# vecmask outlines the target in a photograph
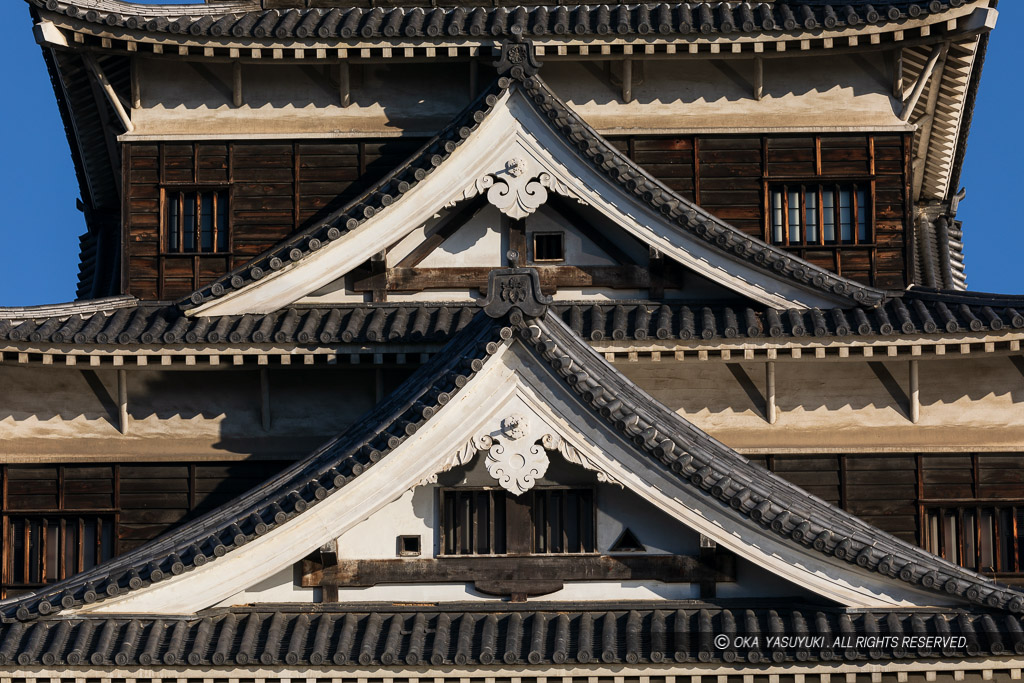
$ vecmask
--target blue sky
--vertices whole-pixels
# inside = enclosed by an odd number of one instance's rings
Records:
[[[4,210],[0,215],[0,236],[4,257],[0,266],[0,305],[30,305],[66,301],[74,299],[78,265],[78,236],[84,232],[84,219],[74,206],[79,192],[64,131],[39,48],[34,43],[28,11],[22,0],[12,0],[24,7],[9,20],[0,49],[5,67],[5,105],[0,111],[3,158],[0,189]],[[1024,135],[1020,135],[1020,119],[1024,106],[1019,70],[1024,61],[1024,43],[1014,29],[1024,24],[1024,2],[1001,2],[999,25],[993,35],[975,111],[961,185],[967,188],[967,200],[961,204],[959,218],[964,221],[968,280],[971,290],[1024,294],[1024,281],[1020,266],[1024,252],[1024,230],[1018,194],[1024,174]]]

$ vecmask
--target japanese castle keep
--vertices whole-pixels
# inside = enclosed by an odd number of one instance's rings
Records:
[[[997,0],[892,0],[542,4],[509,0],[236,0],[144,5],[117,0],[7,0],[32,16],[77,171],[86,225],[74,303],[0,308],[0,683],[913,683],[1021,680],[1024,654],[1024,299],[969,290],[962,242],[987,236],[957,220],[959,176]]]

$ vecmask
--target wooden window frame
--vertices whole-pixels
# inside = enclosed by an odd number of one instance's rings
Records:
[[[0,513],[0,533],[2,537],[2,562],[0,566],[0,600],[9,597],[11,591],[26,591],[49,585],[45,580],[47,571],[45,542],[46,532],[43,533],[44,545],[40,551],[39,575],[43,582],[14,582],[14,563],[15,555],[13,522],[39,519],[59,522],[62,536],[57,549],[57,562],[59,570],[56,582],[84,569],[83,556],[84,525],[89,519],[97,522],[95,555],[98,563],[119,555],[119,466],[112,464],[111,493],[112,507],[96,508],[70,508],[65,505],[67,465],[58,465],[56,483],[57,507],[11,509],[9,501],[10,467],[33,467],[33,464],[0,466],[2,485]],[[78,520],[77,569],[71,574],[66,573],[66,523],[72,520]],[[105,553],[102,544],[102,532],[105,521],[110,523],[111,544]],[[29,543],[23,549],[23,576],[29,576],[30,562]]]
[[[927,550],[956,564],[996,578],[1010,577],[1024,579],[1024,558],[1021,553],[1022,548],[1021,527],[1024,522],[1024,499],[996,499],[975,498],[939,500],[924,499],[919,501],[922,524],[921,533],[922,546]],[[991,539],[993,544],[991,549],[992,565],[983,565],[982,538],[987,532],[982,523],[983,513],[990,513],[992,518]],[[949,548],[946,541],[946,519],[955,519],[955,548]],[[938,526],[933,538],[931,525],[937,518]],[[1009,529],[1004,528],[1005,514],[1008,510]],[[966,557],[965,553],[969,547],[973,547],[973,557]],[[970,531],[966,529],[965,520],[971,520]]]
[[[533,232],[531,236],[531,249],[532,247],[531,260],[534,263],[564,263],[566,260],[566,248],[565,235],[564,231],[543,231],[539,232]],[[537,258],[537,237],[552,237],[557,236],[560,242],[561,258]]]
[[[233,202],[232,186],[228,184],[163,183],[160,188],[160,233],[159,238],[160,256],[179,257],[233,256],[233,218],[231,209]],[[198,207],[203,203],[197,198],[209,192],[213,195],[214,209],[214,223],[212,241],[213,248],[209,250],[202,250],[202,230],[198,214],[194,235],[196,250],[185,250],[184,231],[179,238],[179,248],[174,250],[171,240],[171,228],[169,224],[169,217],[172,195],[176,196],[178,204],[178,220],[180,225],[184,215],[184,196],[189,193],[196,193]],[[221,227],[217,222],[219,196],[224,196],[227,202],[224,249],[218,248],[218,239],[221,235]]]
[[[437,556],[440,560],[445,558],[531,556],[537,557],[590,556],[601,554],[598,547],[597,518],[598,499],[596,487],[587,485],[579,486],[553,485],[555,486],[534,486],[526,495],[530,496],[529,503],[532,510],[537,493],[548,494],[555,491],[572,492],[587,492],[590,497],[590,529],[593,537],[589,541],[591,550],[581,550],[586,546],[581,535],[580,542],[581,552],[537,552],[536,547],[536,522],[530,516],[530,552],[518,553],[509,548],[508,531],[506,531],[506,551],[502,553],[493,552],[495,539],[493,526],[494,494],[511,495],[502,487],[447,487],[439,489],[438,506],[439,544]],[[452,492],[459,493],[473,493],[486,492],[490,493],[489,532],[488,545],[492,552],[486,553],[476,553],[446,552],[448,519],[446,517],[445,495]],[[545,547],[550,547],[550,523],[546,527]],[[524,497],[509,497],[505,501],[524,502]],[[510,523],[509,509],[506,505],[506,530]],[[563,548],[567,544],[565,527],[563,523]],[[562,496],[562,510],[564,514],[567,496]]]
[[[766,212],[764,230],[764,238],[767,243],[777,246],[807,249],[875,248],[875,220],[876,212],[873,177],[862,177],[849,179],[818,178],[810,179],[765,179],[764,184]],[[849,192],[852,201],[851,240],[842,240],[841,205],[839,200],[844,190]],[[795,191],[800,197],[799,215],[801,239],[797,241],[791,240],[789,219],[790,195]],[[834,190],[833,219],[836,238],[832,240],[825,240],[825,224],[824,191]],[[809,191],[816,191],[816,227],[817,237],[815,241],[807,240],[807,215],[806,198]],[[782,241],[775,240],[773,234],[775,228],[773,196],[780,191],[782,202]],[[867,214],[865,218],[865,236],[862,241],[859,233],[860,207],[856,198],[860,191],[864,192]]]

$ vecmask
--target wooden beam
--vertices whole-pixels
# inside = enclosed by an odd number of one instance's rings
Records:
[[[82,55],[83,60],[89,70],[93,75],[99,85],[101,90],[108,100],[126,131],[130,133],[134,131],[134,126],[120,98],[107,78],[98,63],[94,55],[90,52],[84,52]]]
[[[718,582],[735,582],[735,568],[732,556],[717,553],[712,541],[711,548],[702,548],[700,558],[686,555],[544,556],[465,557],[457,556],[429,559],[339,560],[336,566],[323,567],[307,560],[303,562],[301,587],[365,587],[387,584],[474,583],[477,590],[494,595],[507,595],[518,592],[540,595],[561,589],[565,581],[597,580],[611,581],[636,580],[655,580],[670,583],[698,583],[712,587]]]
[[[940,58],[944,56],[948,47],[948,43],[943,43],[934,47],[928,61],[925,66],[908,98],[904,102],[903,108],[900,117],[903,122],[908,121],[933,73]]]
[[[537,266],[543,292],[553,292],[559,287],[604,287],[624,289],[648,288],[650,281],[650,272],[645,266]],[[493,268],[485,267],[438,268],[396,268],[386,269],[386,291],[421,291],[431,289],[479,289],[486,294],[489,274]],[[375,291],[380,282],[378,274],[355,282],[352,289],[357,292]]]

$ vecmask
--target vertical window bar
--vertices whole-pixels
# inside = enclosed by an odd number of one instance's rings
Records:
[[[189,193],[182,193],[183,197],[182,222],[183,252],[192,252],[196,251],[196,195],[193,191]]]
[[[789,242],[792,244],[801,242],[800,200],[800,192],[797,190],[787,190],[788,204]]]
[[[862,189],[856,189],[856,209],[857,239],[858,243],[867,243],[870,241],[868,236],[867,225],[868,209],[866,198],[866,192]]]
[[[209,192],[198,193],[199,201],[198,209],[199,213],[200,237],[200,251],[205,252],[210,252],[214,251],[215,240],[214,229],[215,212],[214,205],[214,199],[215,193]]]
[[[851,242],[853,238],[852,192],[850,188],[838,187],[839,200],[841,241],[845,242]]]
[[[823,219],[822,224],[823,238],[825,243],[833,243],[836,241],[835,218],[835,194],[833,189],[822,187],[822,215]]]
[[[772,241],[775,244],[783,244],[785,241],[785,228],[783,200],[783,192],[779,190],[772,190],[771,195],[771,203],[772,207],[771,211],[772,221],[771,229]]]
[[[168,211],[167,223],[168,229],[168,251],[175,252],[180,251],[181,247],[180,234],[180,227],[179,223],[180,219],[180,193],[172,192],[168,192],[166,200]]]
[[[226,191],[216,193],[217,217],[216,225],[217,227],[216,250],[219,252],[229,252],[228,241],[228,195]]]
[[[804,211],[807,239],[807,244],[817,244],[819,240],[818,224],[817,187],[809,190],[805,189],[803,193],[804,203]]]

